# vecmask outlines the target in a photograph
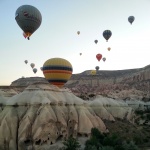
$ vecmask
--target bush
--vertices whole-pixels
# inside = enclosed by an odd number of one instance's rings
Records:
[[[79,150],[79,149],[81,146],[78,141],[74,138],[71,137],[69,138],[65,141],[63,142],[64,146],[64,147],[59,150]]]
[[[135,144],[133,141],[130,141],[128,144],[125,140],[125,142],[123,142],[123,146],[124,150],[139,150],[139,149]]]

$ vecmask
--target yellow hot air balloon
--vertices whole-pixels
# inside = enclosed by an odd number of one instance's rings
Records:
[[[70,78],[72,74],[73,69],[71,63],[68,61],[62,58],[50,58],[52,59],[48,59],[43,65],[43,73],[45,77],[48,81],[50,83],[59,87],[62,87]]]
[[[40,27],[42,20],[42,16],[40,12],[36,7],[29,5],[23,5],[19,7],[16,11],[15,15],[15,19],[20,28],[24,31],[23,36],[26,38],[27,37],[29,41],[29,37]]]
[[[96,75],[96,70],[91,70],[91,75]]]

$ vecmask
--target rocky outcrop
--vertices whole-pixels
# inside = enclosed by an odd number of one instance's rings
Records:
[[[42,83],[40,82],[44,83],[48,83],[48,82],[45,78],[41,77],[26,77],[28,78],[23,77],[21,78],[20,78],[12,82],[10,86],[16,87],[17,86],[26,86],[26,87],[34,83]]]
[[[103,120],[115,121],[117,117],[118,118],[127,120],[132,122],[134,114],[133,109],[124,102],[117,101],[113,99],[109,98],[105,98],[99,95],[95,97],[92,101],[85,101],[78,97],[73,94],[69,89],[65,88],[60,89],[55,86],[47,84],[34,84],[29,86],[22,92],[8,99],[6,104],[3,104],[3,109],[1,109],[0,118],[0,148],[1,150],[9,148],[13,150],[32,149],[38,149],[38,147],[43,147],[47,146],[46,150],[60,139],[65,139],[72,134],[73,137],[82,136],[90,136],[91,128],[95,127],[104,132],[108,131]]]
[[[90,74],[90,70],[82,72],[83,73],[77,74],[73,74],[70,80],[66,83],[64,87],[66,87],[70,89],[74,94],[81,97],[85,99],[90,99],[92,95],[102,95],[115,99],[125,99],[123,100],[130,99],[141,100],[146,101],[150,101],[150,65],[147,66],[143,68],[135,69],[121,70],[109,71],[99,70],[96,75],[92,75]],[[27,86],[33,83],[41,82],[42,83],[49,83],[44,79],[46,78],[38,77],[33,77],[29,78],[21,78],[15,81],[13,81],[10,87],[18,86],[19,87],[24,86],[28,87]]]
[[[79,96],[85,97],[85,98],[89,99],[88,95],[94,94],[95,95],[99,94],[116,99],[137,99],[145,101],[150,101],[150,66],[146,66],[146,67],[138,69],[123,70],[115,71],[99,71],[97,75],[84,75],[86,74],[82,75],[71,76],[73,77],[67,82],[65,86],[71,88],[72,92]]]

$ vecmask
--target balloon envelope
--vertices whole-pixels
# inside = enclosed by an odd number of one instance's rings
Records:
[[[48,59],[43,65],[43,73],[45,77],[48,81],[50,83],[59,87],[62,87],[70,78],[72,74],[73,69],[71,63],[68,61],[62,58],[50,58],[52,59]]]
[[[103,36],[106,40],[107,42],[110,37],[111,37],[112,33],[110,30],[106,30],[103,32]]]
[[[29,5],[23,5],[19,7],[16,11],[15,15],[15,19],[20,28],[24,31],[23,35],[25,36],[23,37],[28,37],[28,38],[38,29],[41,24],[42,20],[42,16],[39,10],[33,6]]]
[[[96,70],[91,70],[91,75],[96,75]]]
[[[37,71],[37,69],[35,68],[33,68],[33,72],[36,73]]]
[[[96,45],[98,42],[98,40],[93,41],[95,42]]]
[[[43,67],[40,67],[41,71],[43,71]]]
[[[80,31],[77,31],[78,36],[80,33]]]
[[[23,61],[27,64],[28,62],[28,60]]]
[[[134,16],[130,16],[129,15],[128,20],[131,24],[134,22],[135,18]]]
[[[36,66],[34,65],[36,64],[32,63],[29,65],[33,68]]]
[[[105,63],[106,59],[104,56],[102,59]]]
[[[112,50],[110,49],[112,48],[108,47],[108,51]]]
[[[97,66],[95,68],[97,72],[99,70],[99,66]]]
[[[102,57],[102,54],[97,54],[96,57],[98,61],[100,61]]]

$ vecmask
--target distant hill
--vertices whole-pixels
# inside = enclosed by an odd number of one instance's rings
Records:
[[[65,84],[65,87],[69,88],[77,95],[86,98],[85,94],[86,95],[90,95],[92,94],[96,95],[99,94],[117,99],[121,98],[124,99],[140,99],[148,101],[150,98],[150,65],[149,65],[142,68],[133,69],[119,70],[99,70],[96,75],[91,75],[91,70],[88,70],[78,74],[73,74],[69,81]],[[20,78],[12,82],[10,86],[16,86],[14,87],[21,86],[25,86],[25,87],[36,82],[43,83],[48,83],[46,79],[42,77],[31,77],[27,78]]]

